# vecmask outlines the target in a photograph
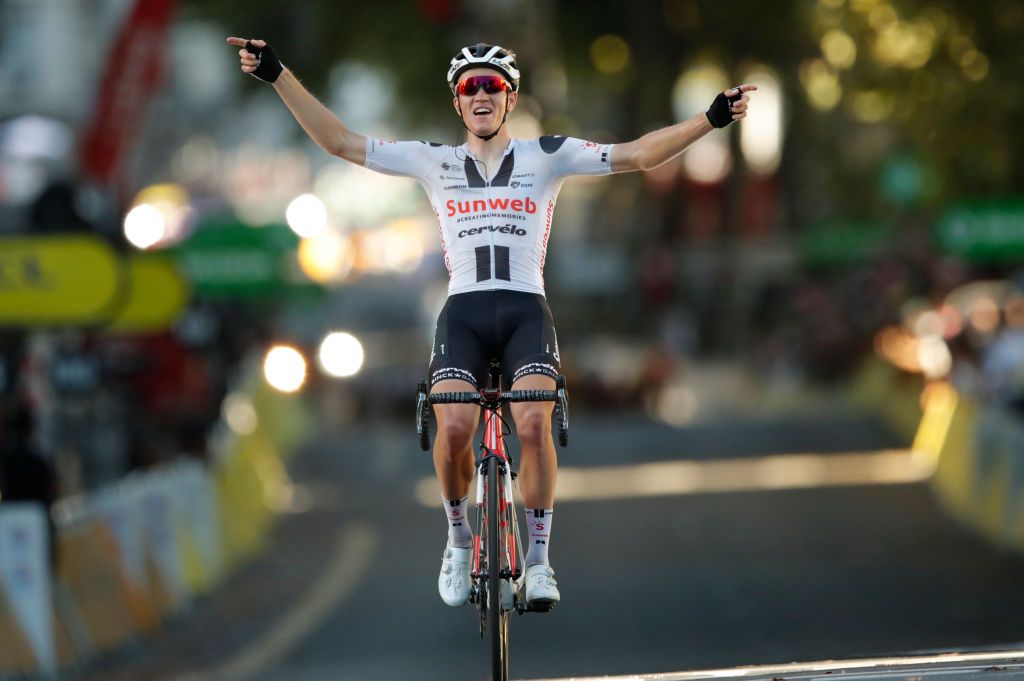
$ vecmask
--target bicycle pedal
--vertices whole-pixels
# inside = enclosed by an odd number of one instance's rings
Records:
[[[535,602],[528,604],[526,611],[531,612],[546,613],[551,611],[557,603],[553,601],[535,601]]]

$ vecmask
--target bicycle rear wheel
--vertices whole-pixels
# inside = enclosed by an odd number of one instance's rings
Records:
[[[487,510],[488,626],[490,633],[493,681],[508,681],[508,643],[509,613],[502,610],[501,603],[501,549],[505,544],[501,526],[500,506],[501,498],[498,482],[500,473],[497,458],[493,457],[487,461]]]

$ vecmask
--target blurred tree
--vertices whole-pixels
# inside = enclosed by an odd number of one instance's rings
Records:
[[[739,250],[758,251],[756,234],[773,234],[791,246],[802,233],[834,221],[881,220],[910,235],[906,243],[921,244],[937,212],[953,200],[1018,193],[1024,178],[1019,130],[1024,122],[1024,95],[1017,75],[1024,66],[1024,6],[1019,0],[961,3],[950,0],[791,0],[784,2],[689,0],[594,0],[586,3],[551,0],[414,0],[352,5],[316,0],[288,5],[262,0],[241,5],[229,0],[184,0],[190,12],[217,19],[232,32],[268,38],[313,91],[323,96],[331,68],[343,60],[370,62],[392,73],[399,93],[391,124],[405,135],[425,129],[452,131],[446,142],[462,139],[441,75],[455,49],[465,43],[484,41],[506,44],[519,52],[524,94],[545,132],[577,135],[603,141],[626,140],[676,120],[671,101],[674,84],[687,67],[709,60],[720,65],[734,83],[754,64],[768,64],[778,75],[784,98],[784,144],[781,165],[760,191],[772,191],[777,228],[743,231],[737,208],[752,195],[754,179],[744,170],[737,143],[737,125],[729,129],[735,171],[721,185],[695,198],[670,173],[660,178],[636,176],[615,180],[615,190],[601,194],[590,227],[595,241],[616,244],[636,255],[654,240],[688,248],[697,237],[720,249],[722,268],[715,276],[715,305],[731,299],[729,291],[741,277]],[[680,234],[679,225],[683,216],[695,221],[722,220],[724,229],[709,225]],[[622,224],[624,206],[635,206],[630,224]]]
[[[554,125],[573,118],[580,129],[626,139],[673,121],[669,93],[680,71],[702,55],[713,55],[735,79],[745,64],[762,61],[778,70],[790,104],[785,167],[779,172],[791,175],[788,185],[798,216],[874,213],[885,209],[888,200],[878,187],[884,164],[895,153],[915,161],[923,174],[922,198],[930,207],[958,195],[1006,193],[1021,185],[1024,173],[1016,130],[1024,121],[1024,95],[1016,75],[1024,65],[1024,5],[1014,0],[962,4],[944,0],[826,0],[765,3],[756,1],[666,0],[636,4],[627,0],[598,0],[586,3],[516,0],[471,3],[452,0],[407,0],[403,2],[344,4],[320,0],[288,5],[268,0],[257,0],[241,5],[231,0],[186,0],[184,12],[217,20],[232,32],[268,38],[313,90],[322,94],[332,67],[343,59],[370,62],[393,73],[399,90],[398,122],[423,127],[454,124],[441,74],[453,51],[463,42],[479,40],[506,41],[520,52],[525,92],[545,102],[544,116]],[[552,64],[564,71],[570,97],[559,105],[546,78]],[[623,53],[618,62],[598,63],[599,40]]]
[[[447,26],[458,18],[460,11],[453,0],[422,0],[387,3],[338,3],[319,0],[301,3],[284,4],[270,0],[253,0],[242,5],[232,0],[186,0],[183,15],[218,21],[231,34],[264,39],[272,43],[282,59],[319,98],[325,99],[331,68],[347,60],[369,63],[393,74],[397,86],[399,107],[393,112],[396,122],[420,129],[453,122],[449,102],[450,94],[444,82],[444,73],[455,48]],[[254,78],[251,88],[262,86]]]

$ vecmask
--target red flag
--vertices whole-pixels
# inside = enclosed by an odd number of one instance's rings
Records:
[[[167,35],[171,14],[178,0],[137,0],[115,39],[103,73],[92,121],[85,134],[82,146],[82,170],[87,177],[100,184],[109,185],[117,181],[126,153],[130,147],[142,121],[143,116],[162,75],[165,57],[169,50]]]

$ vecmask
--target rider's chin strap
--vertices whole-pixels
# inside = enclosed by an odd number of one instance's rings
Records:
[[[459,110],[460,118],[466,130],[483,141],[487,141],[495,137],[499,132],[506,121],[508,112],[508,93],[506,90],[506,109],[501,122],[497,128],[491,133],[485,136],[475,133],[466,126],[461,109],[461,104],[459,104]]]

